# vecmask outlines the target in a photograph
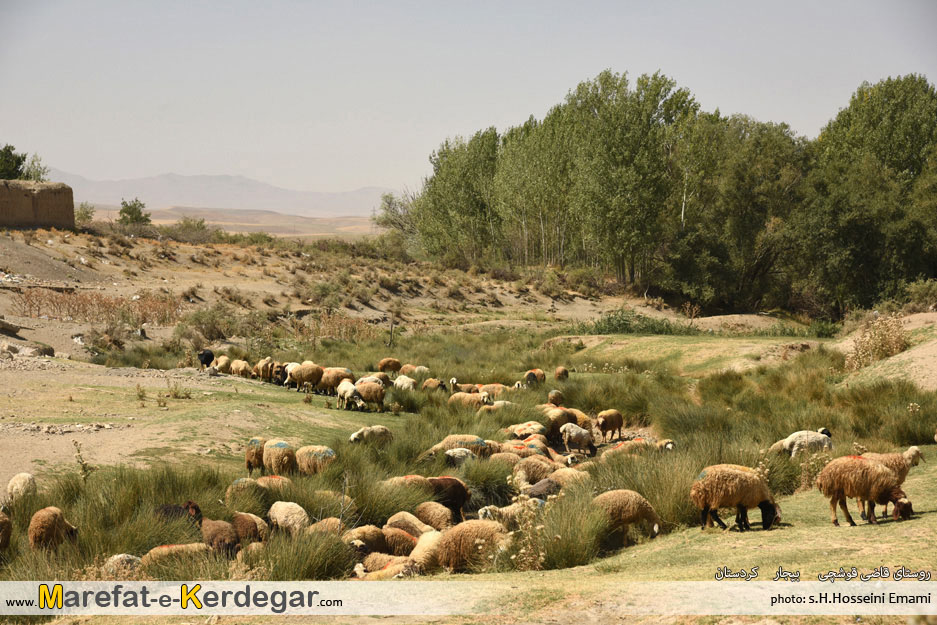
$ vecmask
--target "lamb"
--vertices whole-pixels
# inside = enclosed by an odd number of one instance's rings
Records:
[[[416,380],[405,375],[400,374],[394,381],[394,388],[397,390],[412,391],[416,391]]]
[[[435,500],[443,505],[450,510],[452,518],[457,522],[464,520],[463,509],[465,505],[471,498],[471,493],[467,486],[458,478],[447,476],[436,477],[428,478]]]
[[[445,454],[447,465],[450,466],[456,467],[460,466],[470,459],[476,459],[477,457],[473,452],[465,448],[456,448],[454,449],[446,450]]]
[[[210,550],[209,546],[203,542],[198,543],[180,544],[162,545],[149,550],[141,559],[140,565],[144,568],[154,565],[160,564],[167,560],[186,558],[194,556],[203,556],[208,554]]]
[[[402,366],[400,360],[393,358],[388,357],[380,360],[377,367],[379,372],[399,372]]]
[[[296,536],[307,528],[310,523],[308,515],[302,507],[293,502],[277,501],[271,507],[268,512],[267,517],[270,522],[271,529],[279,529],[288,531],[292,536]]]
[[[382,384],[378,383],[367,382],[357,386],[357,390],[359,394],[366,406],[372,404],[376,406],[379,412],[384,412],[384,406],[385,390]]]
[[[321,445],[309,445],[299,448],[296,452],[296,458],[299,472],[304,475],[314,475],[322,471],[336,459],[336,454],[331,448]]]
[[[452,514],[450,510],[440,503],[433,501],[420,503],[414,510],[414,515],[422,522],[436,530],[443,531],[452,525]]]
[[[599,495],[593,499],[592,503],[604,511],[610,523],[610,529],[623,531],[623,540],[626,547],[628,539],[628,526],[634,523],[646,522],[651,526],[650,537],[655,538],[660,533],[661,520],[649,502],[640,494],[632,490],[621,489],[609,491]]]
[[[565,399],[562,392],[553,388],[548,394],[547,400],[550,405],[557,407],[561,407],[563,404]]]
[[[410,554],[415,546],[417,541],[416,537],[399,528],[386,526],[382,530],[388,550],[388,552],[396,556],[406,556]]]
[[[60,509],[53,506],[42,509],[33,514],[28,527],[28,538],[31,549],[47,549],[54,550],[66,539],[73,542],[77,540],[78,528],[69,523]]]
[[[208,349],[201,349],[197,354],[197,359],[200,364],[200,371],[207,367],[211,366],[215,359],[214,353]]]
[[[903,484],[911,467],[917,466],[920,461],[926,461],[918,446],[912,446],[902,453],[888,453],[884,454],[876,453],[864,453],[862,456],[881,463],[888,467],[895,472],[898,477],[899,485]],[[863,520],[867,518],[864,501],[860,499],[858,503]],[[885,502],[882,517],[887,517],[888,502]]]
[[[338,398],[337,405],[339,409],[350,409],[352,405],[357,407],[362,410],[367,406],[358,389],[350,379],[344,379],[337,385],[336,393]]]
[[[245,450],[245,463],[250,477],[254,469],[259,469],[263,476],[265,469],[263,462],[263,457],[264,447],[266,440],[259,437],[253,437],[248,443]]]
[[[418,517],[405,511],[401,511],[391,516],[384,525],[384,529],[391,527],[400,529],[413,536],[418,537],[429,531],[433,531],[434,527],[421,521]]]
[[[525,511],[530,510],[538,511],[545,505],[545,501],[541,499],[522,496],[519,500],[507,506],[501,507],[491,505],[480,508],[478,512],[479,519],[486,520],[493,520],[499,522],[509,530],[518,529],[519,525],[519,518]]]
[[[203,519],[201,523],[201,530],[203,542],[209,546],[212,550],[223,555],[229,559],[234,557],[240,548],[240,540],[237,532],[232,524],[228,522],[219,520]]]
[[[763,529],[769,530],[778,515],[773,496],[765,479],[751,468],[733,464],[722,464],[705,467],[691,486],[690,499],[700,511],[701,529],[712,526],[712,521],[717,522],[723,530],[726,526],[719,517],[717,512],[718,508],[735,507],[737,511],[736,523],[740,531],[751,530],[748,520],[747,510],[756,506],[761,510]]]
[[[344,380],[354,381],[355,377],[349,369],[337,367],[329,367],[323,369],[323,373],[319,381],[315,386],[316,390],[329,395],[334,395],[339,384]]]
[[[769,448],[769,452],[774,453],[785,453],[794,459],[798,453],[805,452],[811,453],[823,451],[832,451],[833,446],[829,430],[825,428],[821,428],[817,431],[801,431],[795,432],[784,439],[778,441]]]
[[[460,524],[443,533],[438,543],[438,563],[450,572],[454,572],[466,570],[478,563],[484,561],[488,554],[495,550],[503,550],[508,546],[510,538],[505,527],[496,521],[486,520],[471,520]]]
[[[423,383],[421,387],[422,390],[427,392],[439,390],[446,391],[448,390],[446,384],[441,380],[434,378],[427,378]]]
[[[252,542],[256,541],[261,542],[266,541],[269,534],[269,528],[266,522],[259,517],[253,514],[241,512],[235,512],[232,516],[232,521],[231,523],[235,530],[239,542],[247,541]]]
[[[454,393],[461,392],[470,394],[479,392],[479,389],[477,385],[469,383],[459,383],[455,377],[454,377],[449,380],[449,389]]]
[[[621,440],[623,424],[624,420],[622,415],[618,410],[612,409],[608,409],[598,413],[597,418],[596,425],[602,435],[603,442],[607,442],[609,435],[617,431],[618,439]]]
[[[7,485],[7,496],[8,502],[12,505],[17,500],[23,497],[32,496],[36,494],[37,490],[36,480],[32,474],[24,472],[15,475],[10,479]]]
[[[157,507],[155,513],[157,517],[169,521],[176,519],[184,518],[196,525],[199,525],[202,519],[202,513],[199,506],[193,501],[189,500],[182,505],[168,504],[164,504]]]
[[[561,426],[560,431],[562,435],[564,446],[568,454],[570,452],[569,443],[572,442],[574,446],[581,451],[588,451],[590,456],[595,456],[597,451],[593,441],[592,434],[590,431],[572,423],[568,423]]]
[[[277,439],[273,439],[265,442],[263,449],[263,465],[266,470],[274,475],[295,473],[297,467],[295,452],[291,445],[285,441]]]
[[[8,516],[4,512],[0,511],[0,551],[7,549],[9,545],[12,532],[12,522]]]
[[[545,382],[546,376],[544,372],[539,367],[526,372],[523,377],[523,382],[530,386],[536,386]]]
[[[871,524],[877,524],[874,507],[876,503],[883,504],[894,502],[893,519],[908,519],[913,512],[912,505],[901,488],[898,475],[884,464],[863,456],[844,456],[833,460],[821,471],[816,480],[817,487],[825,496],[830,498],[831,521],[835,527],[839,525],[836,510],[837,501],[851,526],[856,525],[849,512],[846,503],[846,498],[855,498],[864,500],[869,502],[868,519]]]
[[[226,355],[220,355],[215,358],[210,364],[210,366],[215,368],[219,373],[230,373],[232,362],[230,358]]]
[[[393,434],[386,426],[379,425],[363,427],[349,437],[349,443],[356,443],[360,442],[374,444],[379,447],[383,447],[393,441]]]
[[[485,405],[492,404],[492,401],[487,393],[474,393],[456,392],[448,398],[448,406],[462,406],[471,408],[477,411],[481,406]]]
[[[297,392],[303,391],[307,384],[313,388],[320,382],[324,374],[324,369],[318,365],[309,362],[288,368],[287,375],[287,385],[292,384],[296,385]]]
[[[555,370],[554,375],[555,379],[559,381],[563,381],[567,380],[569,376],[569,372],[567,368],[563,366],[558,366]]]
[[[246,361],[238,359],[231,362],[230,367],[230,374],[237,376],[247,378],[251,377],[251,365]]]

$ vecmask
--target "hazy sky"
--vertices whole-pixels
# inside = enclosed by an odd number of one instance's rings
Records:
[[[914,72],[937,81],[937,1],[646,2],[326,2],[266,0],[197,2],[115,0],[71,2],[0,0],[0,141],[40,155],[48,165],[94,179],[129,178],[171,172],[183,174],[239,174],[289,188],[336,192],[370,185],[417,188],[429,169],[427,157],[444,138],[493,125],[501,129],[543,114],[577,84],[608,68],[635,76],[659,69],[690,90],[705,109],[747,113],[760,120],[787,121],[796,131],[811,136],[844,105],[861,81]]]

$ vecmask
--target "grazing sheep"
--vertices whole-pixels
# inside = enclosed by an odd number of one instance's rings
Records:
[[[359,385],[357,388],[359,395],[363,400],[366,405],[372,404],[376,406],[379,412],[384,412],[384,406],[385,390],[382,384],[378,383],[368,382]]]
[[[308,515],[304,509],[296,503],[292,502],[277,501],[271,507],[268,512],[267,517],[269,519],[271,529],[275,530],[279,529],[288,531],[293,536],[297,535],[308,527],[310,523]]]
[[[370,373],[368,377],[374,378],[382,383],[385,388],[389,388],[392,384],[392,382],[388,374],[381,372]]]
[[[247,378],[251,377],[252,368],[248,362],[243,360],[238,359],[231,362],[230,367],[230,374],[237,376]]]
[[[450,510],[440,503],[433,501],[420,503],[414,510],[414,515],[422,522],[439,531],[443,531],[452,525],[452,514]]]
[[[29,473],[23,472],[15,475],[10,479],[7,485],[7,494],[8,502],[12,505],[17,500],[23,497],[36,495],[37,489],[37,485],[34,476]]]
[[[388,548],[384,534],[381,528],[373,525],[363,525],[347,531],[342,537],[343,542],[350,544],[354,541],[361,541],[369,552],[375,552],[388,553]]]
[[[397,359],[388,357],[380,360],[377,367],[379,372],[393,372],[395,373],[400,371],[402,366],[401,362]]]
[[[547,438],[552,441],[559,441],[563,439],[560,433],[560,428],[564,425],[568,423],[578,424],[578,419],[576,414],[565,408],[556,408],[548,410],[545,416],[547,419],[546,434]]]
[[[454,377],[449,380],[449,389],[454,393],[461,392],[470,394],[479,392],[479,389],[477,385],[469,383],[459,383],[455,377]]]
[[[499,452],[491,455],[489,458],[489,462],[498,462],[506,464],[512,468],[522,459],[518,454],[506,452]]]
[[[665,451],[671,451],[675,449],[675,442],[671,439],[662,439],[656,443],[652,443],[646,439],[640,437],[626,441],[622,441],[608,448],[603,452],[603,456],[621,453],[628,454],[642,453],[650,450]]]
[[[273,368],[272,372],[271,381],[278,385],[283,386],[286,382],[287,376],[286,367],[285,363],[275,362]]]
[[[826,428],[822,428],[818,431],[801,431],[795,432],[784,439],[778,441],[769,448],[769,452],[774,453],[785,453],[794,459],[801,452],[812,453],[823,451],[832,451],[833,447],[830,431]]]
[[[235,530],[239,542],[247,541],[252,542],[256,541],[261,542],[266,541],[269,534],[269,528],[266,522],[262,519],[254,514],[241,512],[235,512],[232,516],[232,521],[231,523]]]
[[[236,560],[240,563],[244,563],[246,559],[259,556],[263,551],[265,546],[263,542],[253,542],[248,544],[237,552]]]
[[[453,449],[462,448],[469,450],[479,457],[487,457],[502,450],[501,445],[494,441],[488,441],[476,435],[460,434],[453,434],[447,436],[439,443],[435,445],[419,456],[418,461],[429,457],[433,457],[438,453]]]
[[[484,520],[471,520],[460,524],[443,533],[438,544],[438,561],[441,566],[451,572],[463,571],[478,563],[483,562],[490,552],[506,548],[509,543],[510,538],[505,527],[496,521]]]
[[[360,378],[354,382],[355,386],[357,387],[362,384],[367,383],[373,383],[378,384],[384,387],[385,385],[384,381],[380,378],[374,375],[368,375]]]
[[[418,377],[424,378],[430,375],[430,370],[427,366],[417,365],[413,370],[412,374]]]
[[[480,417],[484,415],[497,412],[507,407],[515,405],[512,402],[504,400],[498,400],[489,405],[484,405],[476,412],[476,416]]]
[[[268,356],[262,359],[255,364],[251,371],[251,378],[258,378],[264,381],[271,381],[273,366],[274,363],[272,358]]]
[[[409,555],[410,559],[418,566],[420,571],[425,574],[430,573],[439,568],[438,553],[439,543],[442,536],[442,532],[435,530],[431,530],[422,534],[418,539],[416,545]]]
[[[477,459],[477,457],[471,450],[464,448],[456,448],[445,451],[446,462],[448,466],[456,467],[460,466],[470,459]]]
[[[558,366],[555,370],[554,375],[555,379],[559,381],[567,380],[569,376],[569,372],[567,368],[563,366]]]
[[[487,392],[491,398],[496,398],[510,389],[506,385],[499,383],[489,383],[477,387],[477,392]]]
[[[310,388],[315,388],[320,382],[324,374],[324,369],[320,366],[310,362],[305,362],[294,367],[289,367],[287,374],[287,385],[292,384],[296,385],[297,392],[303,391],[308,383]]]
[[[393,441],[393,434],[386,426],[380,425],[363,427],[352,434],[349,438],[349,443],[364,443],[373,444],[379,447],[383,447]]]
[[[432,489],[435,500],[443,505],[451,511],[453,521],[457,523],[464,520],[463,509],[465,505],[471,498],[471,493],[467,486],[460,479],[449,476],[436,477],[428,478]]]
[[[544,372],[539,367],[526,372],[523,377],[523,382],[530,386],[536,386],[545,382],[546,376]]]
[[[409,376],[411,375],[415,375],[416,370],[418,366],[411,364],[407,363],[402,365],[398,371],[398,375],[405,375]]]
[[[608,409],[598,413],[597,417],[596,426],[602,434],[603,443],[607,441],[608,435],[617,431],[618,439],[621,440],[623,424],[623,416],[618,410]]]
[[[208,554],[210,550],[209,546],[203,542],[197,543],[161,545],[150,550],[141,558],[140,566],[144,568],[155,564],[159,564],[172,559],[190,558],[193,556],[204,556]]]
[[[520,501],[517,501],[507,506],[501,507],[491,505],[480,508],[478,512],[479,519],[496,521],[500,523],[510,530],[518,529],[520,517],[526,510],[533,510],[537,511],[541,510],[545,503],[544,499],[522,497]]]
[[[263,465],[266,471],[274,475],[295,473],[297,467],[295,451],[291,445],[285,441],[278,439],[273,439],[265,442],[263,449]]]
[[[397,390],[412,391],[416,391],[416,380],[405,375],[400,374],[394,381],[394,388]]]
[[[224,373],[226,374],[231,372],[231,368],[232,362],[230,358],[226,355],[219,355],[211,362],[210,366],[215,368],[219,373]]]
[[[477,410],[484,405],[491,404],[492,401],[487,393],[468,393],[460,391],[455,393],[450,396],[447,402],[449,406],[462,406]]]
[[[323,373],[319,381],[315,386],[317,391],[330,395],[334,395],[339,384],[344,380],[350,380],[353,384],[355,377],[350,369],[338,367],[328,367],[323,370]]]
[[[343,379],[338,385],[336,390],[337,398],[337,407],[340,409],[350,409],[354,406],[362,410],[367,407],[358,389],[350,379]]]
[[[193,501],[189,500],[182,505],[168,504],[164,504],[157,507],[155,513],[157,517],[169,521],[177,519],[184,518],[196,525],[199,525],[202,519],[202,513],[199,506]]]
[[[531,456],[523,459],[514,466],[512,470],[512,474],[521,491],[524,492],[524,489],[546,478],[557,469],[561,467],[550,460],[542,456]]]
[[[877,524],[875,513],[875,504],[885,504],[889,502],[894,503],[893,519],[908,519],[913,512],[912,505],[901,488],[898,475],[884,464],[863,456],[843,456],[828,463],[816,478],[816,485],[823,495],[830,498],[831,521],[835,527],[839,525],[835,506],[838,502],[850,526],[856,526],[847,508],[846,498],[862,499],[868,502],[868,519],[871,524]]]
[[[245,450],[245,463],[250,477],[254,469],[259,469],[262,475],[264,475],[265,469],[263,462],[264,447],[266,440],[259,437],[253,437],[248,443]]]
[[[244,495],[250,498],[263,497],[266,491],[254,480],[250,478],[238,478],[226,489],[225,496],[225,505],[230,508],[235,507],[240,498],[236,499],[239,495]]]
[[[326,533],[340,535],[346,530],[344,524],[338,517],[327,517],[308,526],[305,530],[306,534],[321,533]]]
[[[572,423],[567,423],[560,428],[566,453],[570,453],[569,443],[572,442],[574,446],[581,451],[588,451],[590,456],[595,456],[597,451],[594,444],[591,431]]]
[[[5,550],[9,545],[12,532],[12,522],[6,514],[0,511],[0,551]]]
[[[321,445],[310,445],[299,448],[296,452],[296,458],[299,472],[304,475],[314,475],[322,471],[336,459],[336,453],[331,448]]]
[[[67,539],[74,542],[77,538],[78,529],[66,520],[63,513],[59,508],[51,506],[37,511],[31,518],[28,528],[28,538],[31,549],[46,549],[55,550],[61,542]]]
[[[412,474],[410,475],[393,477],[383,481],[382,484],[389,486],[400,486],[414,488],[428,493],[432,493],[432,487],[427,477],[419,475]]]
[[[649,502],[640,494],[632,490],[621,489],[609,491],[599,495],[593,499],[592,503],[604,511],[610,523],[610,529],[623,531],[623,540],[626,547],[628,539],[628,526],[634,523],[646,522],[651,526],[650,535],[652,539],[660,533],[661,520]]]
[[[511,425],[506,428],[506,431],[511,434],[514,438],[523,439],[534,434],[541,434],[546,435],[548,429],[544,425],[536,421],[529,421],[523,423]]]
[[[231,523],[219,520],[203,519],[201,523],[201,530],[203,542],[209,546],[215,552],[222,554],[229,559],[234,557],[240,548],[240,541],[239,536],[235,528]]]
[[[889,468],[897,474],[899,486],[903,484],[911,467],[917,466],[921,460],[926,462],[920,449],[916,446],[911,446],[905,452],[899,453],[864,453],[862,456],[881,463]],[[864,501],[860,499],[858,503],[860,509],[861,517],[866,520],[867,516]],[[888,502],[885,502],[882,514],[883,518],[887,517]]]
[[[211,366],[215,359],[214,353],[208,349],[201,349],[197,354],[197,359],[200,364],[200,371],[207,367]]]
[[[402,529],[385,526],[382,530],[388,550],[388,552],[396,556],[406,556],[411,553],[417,542],[417,538]]]
[[[548,403],[556,407],[561,407],[563,404],[565,399],[563,394],[560,390],[553,389],[548,393],[548,397],[547,399]]]
[[[422,383],[421,389],[428,392],[437,390],[448,391],[446,384],[441,380],[434,378],[428,378]]]
[[[292,486],[292,481],[286,477],[278,475],[259,477],[256,481],[257,486],[267,489],[279,491],[288,486]]]
[[[738,465],[722,464],[705,467],[691,486],[690,499],[700,511],[701,529],[712,526],[713,520],[726,530],[726,526],[719,517],[717,512],[719,508],[735,507],[737,511],[736,523],[740,531],[751,530],[746,510],[757,506],[761,511],[764,530],[769,529],[778,515],[773,496],[765,479],[751,468]]]
[[[400,529],[413,536],[418,537],[427,532],[435,530],[432,526],[423,522],[413,514],[402,511],[391,516],[384,525],[384,529],[391,527]]]

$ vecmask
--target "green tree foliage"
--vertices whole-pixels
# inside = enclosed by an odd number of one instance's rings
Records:
[[[33,154],[24,168],[21,175],[21,179],[37,182],[47,182],[50,171],[50,168],[42,164],[41,158],[37,154]]]
[[[15,153],[15,147],[7,143],[0,151],[0,179],[17,179],[21,178],[26,160],[26,153]]]
[[[151,222],[150,214],[145,212],[145,204],[136,197],[131,201],[122,200],[117,223],[124,226],[135,225],[149,225]]]
[[[88,226],[93,220],[96,209],[94,205],[88,202],[82,202],[75,211],[75,223],[77,227],[82,228]]]

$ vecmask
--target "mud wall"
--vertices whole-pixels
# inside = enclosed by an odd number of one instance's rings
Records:
[[[52,227],[65,229],[74,228],[74,207],[72,188],[62,183],[41,183],[17,180],[0,180],[0,227]]]

